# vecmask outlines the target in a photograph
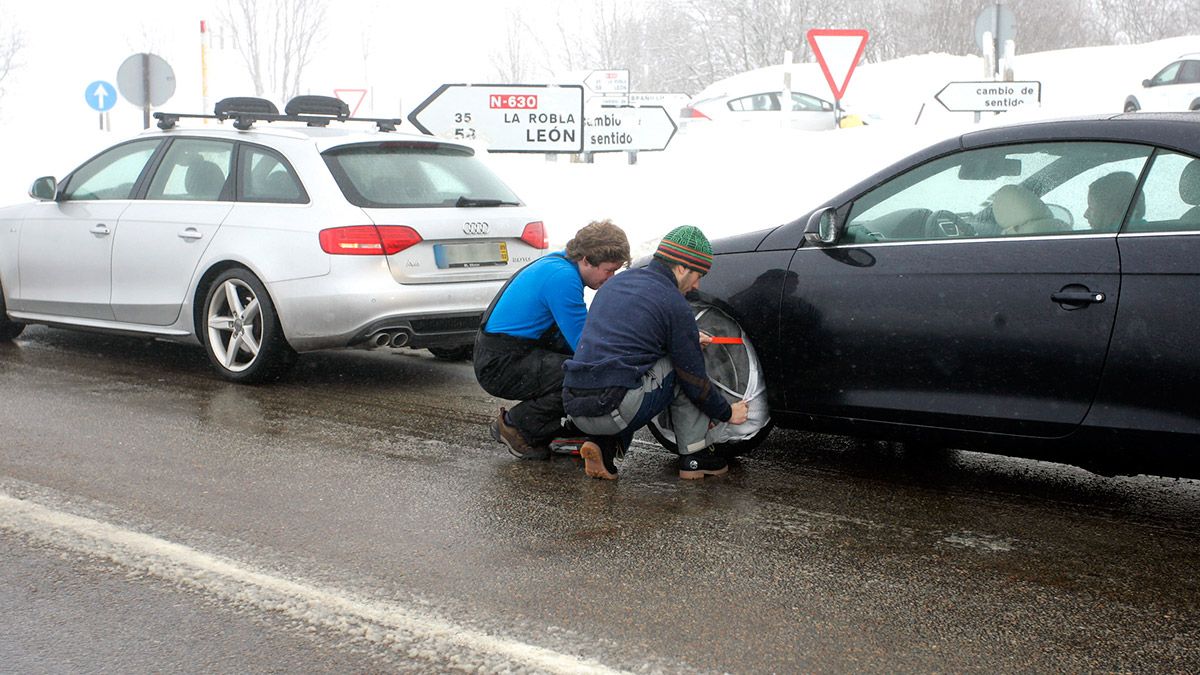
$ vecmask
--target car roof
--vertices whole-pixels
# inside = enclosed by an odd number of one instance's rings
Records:
[[[143,131],[140,136],[160,136],[185,135],[248,141],[270,146],[279,141],[290,142],[313,142],[320,152],[338,146],[359,143],[397,142],[434,143],[474,150],[470,145],[420,133],[397,131],[380,131],[364,124],[313,127],[294,123],[271,123],[260,122],[246,130],[235,129],[232,124],[219,123],[202,126],[175,126],[166,130],[153,128]]]
[[[1031,142],[1047,140],[1089,140],[1150,143],[1175,149],[1195,155],[1200,153],[1200,112],[1169,112],[1157,113],[1136,112],[1083,116],[1021,123],[968,132],[961,137],[963,148],[1027,141]]]

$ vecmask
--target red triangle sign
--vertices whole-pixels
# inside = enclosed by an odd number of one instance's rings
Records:
[[[864,51],[869,35],[868,30],[858,29],[810,29],[806,36],[808,44],[817,58],[835,100],[839,100],[843,97],[851,76]]]

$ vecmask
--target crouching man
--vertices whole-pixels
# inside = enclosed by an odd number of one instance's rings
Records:
[[[519,270],[499,292],[483,316],[474,349],[474,368],[478,382],[484,390],[495,397],[521,401],[509,411],[502,407],[490,427],[492,437],[520,459],[541,459],[548,456],[548,442],[564,433],[562,396],[563,362],[575,352],[588,312],[583,298],[584,286],[597,290],[630,260],[630,248],[625,232],[606,219],[586,225],[567,243],[565,251],[550,253]]]
[[[730,405],[708,378],[700,346],[712,339],[700,335],[692,309],[683,296],[699,287],[700,279],[712,266],[712,247],[703,233],[695,226],[681,226],[664,236],[648,267],[624,272],[605,285],[593,300],[576,354],[564,363],[564,407],[571,422],[590,437],[580,449],[588,476],[612,480],[617,478],[616,460],[628,448],[635,432],[670,406],[673,426],[680,454],[678,475],[685,480],[726,473],[728,464],[704,441],[710,420],[741,424],[746,421],[748,406],[743,400]]]

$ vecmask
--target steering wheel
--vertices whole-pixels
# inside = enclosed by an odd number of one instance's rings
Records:
[[[971,237],[976,235],[974,228],[955,213],[944,210],[932,210],[925,220],[924,229],[924,237],[931,239],[937,239],[967,237]]]

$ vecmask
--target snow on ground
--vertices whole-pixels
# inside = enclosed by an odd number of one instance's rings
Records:
[[[660,235],[678,224],[696,224],[713,237],[764,228],[793,220],[841,190],[923,146],[976,127],[973,113],[949,113],[933,98],[947,82],[982,79],[983,62],[979,57],[926,54],[857,67],[847,91],[846,106],[880,118],[870,126],[815,133],[773,128],[722,128],[715,124],[677,134],[665,152],[639,154],[637,165],[628,165],[624,152],[598,156],[593,164],[571,162],[568,156],[493,154],[487,159],[526,202],[542,211],[554,245],[563,245],[576,229],[593,219],[610,218],[627,230],[636,251],[650,251]],[[1200,51],[1200,37],[1184,37],[1140,45],[1096,47],[1020,55],[1014,61],[1014,79],[1042,81],[1043,105],[985,117],[981,125],[1091,113],[1120,112],[1126,95],[1182,52]],[[46,116],[5,126],[0,133],[9,160],[0,165],[0,204],[22,201],[32,180],[41,175],[62,176],[96,152],[125,136],[98,131],[96,114],[75,114],[69,120]]]

